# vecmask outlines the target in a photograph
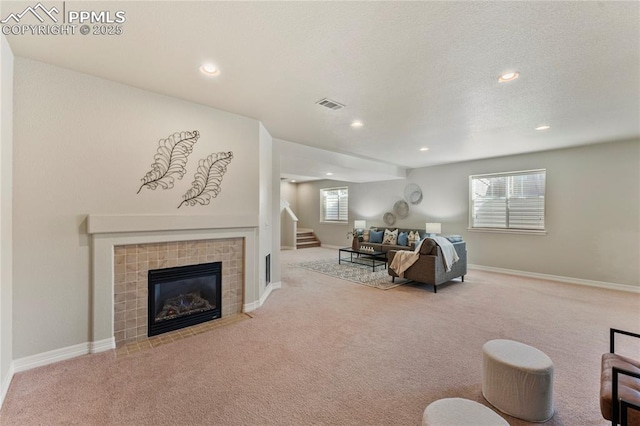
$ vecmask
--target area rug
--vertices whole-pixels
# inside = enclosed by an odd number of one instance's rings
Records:
[[[323,259],[317,261],[296,263],[293,266],[310,270],[345,280],[379,289],[386,290],[402,285],[411,281],[398,278],[392,283],[392,277],[388,274],[387,269],[382,266],[377,267],[375,272],[373,272],[371,266],[357,264],[347,263],[338,264],[337,259]]]

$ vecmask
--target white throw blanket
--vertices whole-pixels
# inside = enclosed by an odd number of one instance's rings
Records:
[[[411,266],[419,259],[419,251],[422,244],[424,240],[422,240],[416,247],[414,251],[404,250],[397,251],[391,263],[390,267],[400,278],[404,278],[404,272]]]
[[[401,278],[404,278],[404,272],[416,262],[419,258],[419,251],[424,240],[422,240],[416,247],[414,251],[403,250],[397,251],[389,267]],[[443,257],[443,261],[446,271],[449,272],[453,264],[459,260],[459,257],[453,244],[444,237],[435,236],[430,238],[434,240],[437,245],[440,246]]]
[[[431,237],[441,249],[443,256],[444,265],[447,272],[451,270],[452,265],[460,259],[457,253],[453,244],[448,240],[445,237],[435,236]]]

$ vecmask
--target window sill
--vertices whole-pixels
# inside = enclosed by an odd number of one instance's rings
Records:
[[[336,221],[320,221],[321,224],[329,224],[344,225],[348,225],[348,222]]]
[[[468,231],[472,232],[495,233],[517,234],[540,235],[546,235],[548,231],[544,230],[535,230],[513,229],[487,228],[467,228]]]

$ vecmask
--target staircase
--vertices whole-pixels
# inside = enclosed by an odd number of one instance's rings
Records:
[[[320,242],[312,229],[298,228],[296,235],[296,248],[298,249],[314,247],[321,247],[321,242]]]

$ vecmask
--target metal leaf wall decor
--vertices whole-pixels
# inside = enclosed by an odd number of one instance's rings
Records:
[[[193,146],[197,141],[200,136],[198,130],[190,131],[177,132],[164,139],[160,139],[157,151],[154,157],[155,162],[151,165],[152,169],[141,179],[142,183],[137,193],[141,191],[144,186],[154,191],[159,185],[164,189],[169,189],[173,187],[174,183],[174,176],[181,180],[186,172],[185,166],[189,155],[193,151]]]
[[[210,155],[206,158],[199,161],[199,164],[192,183],[192,188],[187,191],[183,196],[183,200],[178,207],[179,208],[184,204],[191,206],[198,204],[203,205],[209,205],[211,198],[216,198],[221,190],[220,186],[228,165],[233,158],[233,152],[218,152]]]

